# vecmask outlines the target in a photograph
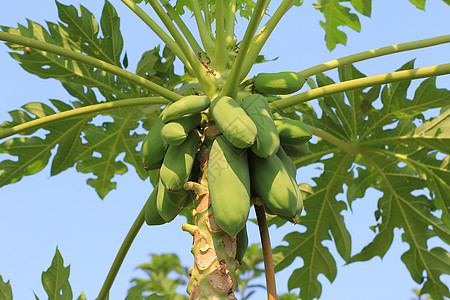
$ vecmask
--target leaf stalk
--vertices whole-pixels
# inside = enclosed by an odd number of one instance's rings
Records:
[[[184,36],[194,52],[198,54],[198,53],[202,53],[204,52],[184,22],[180,17],[168,0],[164,1],[160,1],[166,10],[170,17],[176,24]]]
[[[241,71],[252,39],[258,27],[263,16],[269,0],[258,0],[254,9],[252,16],[248,25],[242,41],[240,47],[239,52],[233,65],[230,75],[228,79],[224,85],[221,95],[225,95],[234,98],[236,93],[236,89],[241,79]]]
[[[404,70],[372,76],[350,80],[329,85],[314,89],[276,101],[272,102],[269,104],[272,111],[278,111],[288,107],[294,106],[304,102],[326,96],[337,93],[346,92],[352,90],[396,82],[417,79],[449,74],[450,74],[450,63],[444,64],[408,70]]]
[[[191,49],[181,34],[173,23],[168,14],[164,10],[157,0],[149,0],[148,2],[152,7],[155,12],[161,20],[165,26],[172,36],[175,41],[180,47],[182,51],[186,57],[193,70],[194,74],[202,85],[209,96],[215,93],[214,79],[208,76],[205,69]]]
[[[272,16],[267,22],[257,35],[253,39],[252,43],[250,47],[241,72],[241,78],[245,77],[249,73],[261,50],[274,29],[281,19],[287,12],[298,0],[283,0],[283,1]]]
[[[166,98],[172,102],[174,102],[181,98],[181,96],[151,81],[111,64],[105,62],[96,58],[92,57],[58,46],[18,35],[5,32],[0,32],[0,40],[6,41],[8,42],[26,46],[58,55],[69,58],[105,71],[126,79]]]
[[[228,59],[227,49],[226,48],[226,44],[225,23],[224,0],[216,0],[216,33],[215,56],[215,69],[219,74],[225,71]]]
[[[198,0],[192,0],[190,1],[193,11],[195,17],[201,40],[204,48],[208,56],[212,57],[214,50],[214,43],[212,37],[210,26],[209,15],[209,10],[207,9],[208,5],[206,0],[201,0],[204,7],[204,11],[206,22],[203,18],[200,6]]]
[[[359,152],[359,150],[358,146],[344,141],[329,133],[319,128],[313,126],[309,126],[311,133],[336,146],[346,152],[350,154]]]
[[[109,291],[118,272],[131,245],[145,221],[145,215],[144,213],[145,209],[145,205],[144,205],[131,227],[120,247],[106,278],[96,300],[108,300]]]
[[[186,58],[180,47],[172,39],[162,28],[158,26],[156,22],[147,14],[134,2],[130,0],[122,0],[122,2],[134,12],[153,32],[164,42],[181,61],[189,70],[193,70]]]
[[[450,42],[450,35],[444,35],[436,37],[410,42],[394,45],[378,48],[366,51],[334,60],[314,66],[299,72],[298,73],[305,78],[336,68],[353,63],[378,57],[386,55],[423,48],[427,47],[434,46]]]
[[[43,127],[48,124],[69,119],[87,115],[94,115],[102,112],[134,106],[164,105],[170,102],[161,97],[145,97],[143,98],[136,98],[96,104],[62,112],[29,121],[7,129],[0,131],[0,140],[7,137],[29,130]]]

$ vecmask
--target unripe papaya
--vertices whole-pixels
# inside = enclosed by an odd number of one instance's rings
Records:
[[[295,224],[299,223],[300,221],[301,214],[303,210],[303,198],[300,191],[299,189],[297,200],[296,211],[294,217],[286,219],[289,221]]]
[[[296,146],[301,145],[308,141],[313,136],[309,128],[306,124],[299,120],[283,118],[284,119],[275,119],[274,122],[278,132],[280,138],[280,142],[283,146],[286,145],[291,145]]]
[[[160,180],[169,191],[180,189],[188,179],[192,169],[196,153],[199,145],[200,137],[196,130],[192,130],[187,138],[181,145],[175,146],[169,146],[163,161],[160,171]]]
[[[179,213],[184,207],[186,200],[188,196],[188,192],[184,189],[180,189],[175,191],[169,191],[160,180],[158,184],[157,200],[156,201],[157,211],[161,217],[165,222],[169,222],[173,220]]]
[[[278,151],[276,155],[277,155],[284,164],[288,173],[291,177],[296,178],[296,174],[297,168],[295,164],[292,160],[287,154],[284,149],[284,146],[280,146]]]
[[[243,259],[246,251],[248,247],[248,237],[247,233],[246,224],[242,229],[237,235],[236,239],[237,245],[237,249],[235,259],[240,263],[238,264],[242,264]]]
[[[211,117],[216,123],[222,133],[232,145],[238,148],[247,148],[254,144],[257,133],[257,129],[255,124],[241,107],[231,97],[225,96],[218,96],[212,102],[209,111]]]
[[[256,142],[251,146],[251,150],[257,155],[264,158],[272,156],[277,152],[280,145],[280,141],[279,137],[268,102],[264,96],[257,94],[246,96],[241,104],[241,106],[255,124],[257,129]]]
[[[281,215],[278,215],[279,217],[292,223],[296,224],[300,223],[301,214],[303,210],[303,197],[301,194],[300,189],[297,195],[297,201],[295,214],[293,217],[289,217]],[[273,215],[277,215],[278,214],[274,213],[265,205],[266,212],[269,214]]]
[[[165,123],[179,118],[186,115],[200,112],[208,108],[210,104],[210,100],[207,96],[189,95],[191,96],[186,96],[175,102],[166,108],[164,112],[164,115],[161,120]]]
[[[302,76],[297,73],[293,72],[281,72],[277,73],[261,73],[254,77],[253,82],[256,91],[265,94],[285,95],[293,93],[301,89],[305,82],[305,80]]]
[[[178,146],[187,138],[188,134],[192,129],[200,124],[202,118],[201,114],[197,113],[198,114],[193,114],[185,116],[173,121],[166,123],[162,129],[161,133],[164,140],[167,144],[174,146]]]
[[[239,149],[230,144],[224,136],[218,136],[214,141],[211,148],[208,165],[208,184],[212,209],[217,223],[223,231],[232,236],[237,235],[245,225],[248,217],[250,206],[250,180],[247,157],[247,151]]]
[[[153,190],[146,203],[144,211],[145,221],[148,225],[160,225],[166,223],[166,222],[159,214],[157,208],[157,200],[158,186],[156,186]]]
[[[283,145],[283,148],[288,156],[291,157],[298,157],[306,155],[309,153],[309,143],[304,143],[304,144],[296,146],[287,145]]]
[[[249,158],[249,164],[251,176],[251,181],[252,187],[267,207],[274,213],[281,216],[292,217],[295,215],[299,190],[294,178],[290,176],[284,164],[277,155],[275,155],[269,158],[262,158],[250,153]]]
[[[141,150],[142,156],[142,161],[143,165],[146,170],[158,169],[160,167],[168,146],[162,137],[161,132],[164,125],[162,121],[162,113],[156,120],[144,140],[142,146]]]

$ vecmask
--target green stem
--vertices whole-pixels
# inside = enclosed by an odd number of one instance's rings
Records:
[[[227,1],[228,7],[228,12],[225,16],[225,24],[226,40],[226,44],[229,45],[232,41],[234,38],[235,17],[236,11],[236,0],[229,0]]]
[[[283,0],[283,1],[272,16],[261,30],[253,40],[248,52],[247,57],[244,62],[241,74],[241,78],[245,77],[249,72],[258,56],[265,43],[274,29],[281,19],[286,13],[298,0]]]
[[[299,72],[299,74],[306,78],[329,70],[353,63],[386,55],[401,52],[423,48],[433,46],[450,42],[450,35],[445,35],[432,38],[410,42],[378,48],[348,56],[344,57],[321,64],[315,66],[304,70]]]
[[[145,212],[145,205],[144,205],[129,231],[126,236],[116,256],[105,280],[97,298],[97,300],[104,300],[108,299],[109,291],[117,274],[130,247],[136,236],[144,223],[145,219],[144,210]]]
[[[96,104],[62,112],[29,121],[4,130],[0,131],[0,140],[7,137],[29,130],[34,129],[41,128],[50,123],[61,121],[86,115],[94,115],[103,112],[128,107],[150,105],[164,105],[168,103],[168,101],[161,97],[145,97],[143,98],[136,98]]]
[[[192,68],[194,74],[202,85],[208,95],[215,93],[214,79],[207,76],[207,72],[196,56],[191,50],[189,46],[184,39],[168,15],[156,0],[148,0],[148,2],[152,7],[165,26],[181,49],[186,57]]]
[[[224,0],[216,0],[216,33],[215,56],[215,70],[220,74],[225,71],[228,59],[227,49],[226,48],[225,23]]]
[[[234,98],[236,93],[236,89],[239,84],[241,80],[241,76],[240,78],[242,67],[244,62],[252,39],[258,27],[263,16],[269,0],[258,0],[255,7],[251,18],[249,24],[247,28],[240,46],[239,52],[233,65],[230,75],[223,88],[221,94]]]
[[[176,24],[184,36],[195,53],[202,53],[204,52],[194,37],[189,29],[179,15],[172,6],[168,0],[164,0],[164,4],[162,0],[161,2],[169,15],[169,16]]]
[[[359,149],[358,146],[352,144],[344,141],[329,133],[321,129],[311,126],[309,126],[310,129],[312,134],[336,146],[346,152],[351,154],[352,153],[358,153]]]
[[[210,16],[208,2],[208,0],[201,0],[202,4],[202,9],[204,14],[204,18],[207,31],[209,34],[209,36],[212,36],[212,32],[211,27],[212,22]]]
[[[405,70],[388,73],[336,83],[311,90],[279,100],[270,103],[270,107],[272,111],[277,111],[314,99],[337,93],[384,84],[402,81],[424,78],[448,74],[450,74],[450,63],[446,64],[407,70]]]
[[[0,32],[0,40],[6,41],[12,43],[28,46],[40,50],[52,53],[75,60],[76,61],[89,65],[116,75],[138,84],[143,87],[166,98],[172,102],[174,102],[181,98],[181,96],[165,88],[142,77],[100,60],[65,48],[29,38],[14,34],[4,32]]]
[[[191,67],[180,47],[172,39],[162,28],[158,26],[156,22],[153,21],[137,4],[130,0],[121,0],[124,4],[130,8],[157,36],[164,42],[181,61],[190,71]]]
[[[203,18],[200,6],[198,0],[192,0],[190,1],[193,11],[194,15],[202,42],[204,48],[208,56],[212,57],[214,50],[214,43],[211,37],[211,33],[209,17],[209,12],[207,9],[207,4],[206,0],[202,0],[202,5],[206,5],[205,16],[208,20],[207,23]]]
[[[270,239],[266,217],[264,207],[263,205],[254,205],[255,210],[260,234],[263,253],[265,271],[266,279],[266,286],[267,290],[268,300],[276,300],[277,298],[275,277],[273,260]]]

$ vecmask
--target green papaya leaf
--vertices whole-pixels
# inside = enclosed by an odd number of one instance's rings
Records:
[[[328,249],[321,244],[325,240],[333,240],[340,256],[347,262],[368,260],[375,256],[383,257],[392,244],[394,227],[403,229],[403,241],[409,244],[409,249],[401,257],[416,283],[425,283],[427,293],[438,299],[448,295],[448,289],[440,279],[440,275],[448,273],[450,262],[449,252],[439,247],[429,249],[426,242],[436,236],[446,243],[450,243],[450,172],[448,167],[450,148],[450,90],[436,88],[435,78],[430,78],[422,81],[416,89],[412,99],[408,98],[409,80],[388,85],[355,90],[318,99],[319,110],[309,105],[300,105],[296,107],[303,121],[312,126],[312,132],[318,137],[319,143],[310,143],[310,154],[294,159],[298,167],[318,163],[322,165],[323,173],[317,178],[313,178],[316,184],[304,200],[305,215],[302,219],[302,225],[306,227],[306,232],[291,232],[284,239],[289,245],[275,247],[274,252],[274,263],[277,271],[289,266],[299,255],[305,264],[293,272],[288,284],[290,289],[299,288],[301,299],[312,299],[321,295],[321,285],[316,276],[323,274],[332,282],[336,275],[335,261]],[[374,188],[382,192],[376,213],[375,238],[358,254],[350,254],[350,238],[340,213],[345,209],[350,209],[353,202],[363,197],[369,188]],[[339,69],[340,82],[366,76],[350,64]],[[320,73],[316,78],[317,86],[326,86],[335,82],[330,78]],[[347,203],[335,199],[342,191],[343,185],[347,186]],[[434,117],[423,113],[430,109],[441,109],[440,116]],[[414,68],[414,61],[410,61],[399,69],[404,70]],[[314,88],[316,83],[308,82]]]
[[[312,5],[317,9],[323,13],[326,20],[326,22],[320,21],[320,25],[325,31],[325,39],[327,47],[330,51],[334,49],[338,43],[345,45],[347,40],[346,34],[342,31],[337,28],[340,26],[346,26],[356,31],[360,32],[361,25],[358,17],[356,14],[350,13],[350,8],[340,5],[341,0],[318,0],[319,3]],[[363,7],[362,5],[360,6],[357,5],[357,7]]]
[[[100,23],[103,36],[101,39],[99,35],[100,28],[92,13],[80,4],[80,13],[73,5],[67,6],[56,2],[60,19],[63,23],[62,26],[68,34],[68,38],[75,44],[81,47],[81,51],[84,53],[120,67],[120,59],[123,47],[123,39],[120,32],[120,20],[114,7],[107,1],[105,1]]]
[[[11,287],[9,279],[7,282],[3,282],[3,279],[1,275],[0,276],[0,298],[6,300],[12,300],[13,298],[12,290]]]
[[[92,14],[81,5],[81,17],[78,17],[78,11],[72,6],[67,6],[57,3],[60,17],[65,24],[46,23],[48,30],[43,26],[32,21],[28,20],[27,27],[20,25],[16,28],[4,26],[0,27],[3,31],[34,39],[92,56],[113,64],[120,66],[120,56],[122,52],[123,44],[118,25],[119,21],[115,11],[110,4],[106,1],[101,20],[104,38],[98,38],[99,26]],[[54,78],[64,83],[74,83],[97,88],[103,93],[115,94],[117,98],[126,98],[148,94],[148,92],[143,93],[136,85],[109,73],[55,54],[35,49],[26,52],[24,46],[8,43],[5,44],[14,52],[10,53],[13,58],[20,62],[21,68],[44,79]]]
[[[57,249],[51,265],[47,270],[42,273],[42,283],[45,290],[48,296],[48,299],[61,300],[72,300],[73,298],[72,291],[68,280],[70,272],[70,266],[64,267],[63,259],[58,249]]]
[[[140,107],[107,112],[99,125],[92,124],[93,114],[47,124],[38,133],[44,130],[45,134],[12,138],[0,144],[0,153],[6,153],[19,159],[15,160],[7,159],[0,162],[0,186],[16,182],[24,176],[35,174],[40,171],[51,161],[51,177],[65,170],[76,165],[78,171],[85,173],[92,173],[97,177],[88,179],[88,184],[94,187],[101,198],[105,197],[108,192],[116,187],[116,183],[111,180],[116,175],[125,173],[128,169],[125,163],[134,166],[139,176],[143,179],[150,176],[141,165],[141,157],[139,144],[145,136],[135,132],[139,125],[139,121],[148,118],[153,118],[152,111],[159,110],[159,106],[151,106],[144,108]],[[11,120],[0,125],[0,129],[10,128],[23,122],[51,115],[97,102],[95,95],[89,88],[85,92],[80,85],[65,85],[71,94],[80,99],[71,106],[57,100],[50,100],[55,108],[42,103],[29,103],[23,106],[21,110],[10,111]],[[117,161],[117,157],[125,152],[124,158]],[[113,118],[114,122],[107,121],[106,116]],[[34,131],[22,133],[26,135],[31,135]],[[52,151],[57,147],[56,153],[52,157]]]

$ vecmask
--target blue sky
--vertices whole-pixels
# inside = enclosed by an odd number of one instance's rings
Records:
[[[2,231],[0,246],[0,275],[11,282],[15,299],[33,299],[33,291],[41,298],[46,298],[41,282],[41,273],[49,267],[57,246],[62,254],[66,265],[71,264],[70,280],[75,297],[84,291],[88,299],[95,298],[119,247],[129,228],[152,190],[150,183],[141,181],[133,171],[116,177],[117,187],[102,201],[86,182],[89,175],[76,173],[72,168],[52,178],[48,167],[36,175],[26,177],[18,183],[0,188],[0,227]],[[362,25],[361,34],[344,28],[348,35],[347,47],[340,45],[332,52],[327,51],[323,39],[325,34],[319,25],[322,15],[311,7],[312,1],[307,1],[302,7],[293,9],[282,21],[262,51],[269,58],[280,57],[276,61],[256,66],[250,75],[260,72],[296,71],[343,56],[374,48],[448,34],[450,7],[441,1],[427,1],[425,12],[419,10],[407,1],[378,0],[373,3],[372,18],[360,17]],[[333,285],[322,275],[323,291],[321,299],[328,300],[392,299],[409,300],[413,296],[411,289],[418,287],[399,258],[409,247],[403,244],[398,230],[392,247],[381,261],[378,256],[367,262],[344,266],[344,261],[337,256],[338,273]],[[124,299],[131,278],[143,275],[134,268],[139,264],[147,261],[150,253],[178,253],[183,264],[190,267],[193,260],[190,251],[192,236],[181,231],[182,218],[177,218],[173,223],[155,227],[143,227],[124,262],[111,291],[111,300]],[[33,101],[49,103],[48,99],[73,100],[56,80],[44,80],[25,72],[7,53],[7,47],[2,44],[0,48],[0,122],[10,119],[6,112]],[[370,60],[356,65],[365,75],[374,75],[393,71],[415,57],[417,68],[449,62],[450,45],[444,45]],[[121,27],[129,62],[129,70],[133,71],[142,53],[161,43],[119,0],[111,0],[121,18]],[[41,23],[45,20],[57,22],[56,4],[51,0],[0,1],[0,25],[14,26],[18,23],[25,24],[26,18]],[[374,236],[368,227],[376,223],[373,214],[379,193],[371,189],[365,197],[354,202],[352,212],[343,213],[352,236],[352,254],[358,253]],[[72,1],[64,0],[63,4],[84,5],[99,19],[104,1]],[[271,228],[272,246],[280,245],[283,235],[294,229],[292,224],[277,230]],[[277,275],[277,284],[279,292],[286,292],[288,276],[293,266]],[[257,227],[249,224],[249,237],[251,242],[259,241]],[[438,87],[450,88],[450,75],[437,79]],[[298,173],[298,183],[307,181],[310,174],[301,169]],[[242,38],[244,28],[241,22],[238,32]],[[297,259],[294,263],[299,267],[302,261]],[[331,243],[325,242],[329,247],[336,253]],[[254,299],[266,297],[261,293]],[[336,73],[330,72],[329,76],[335,77]],[[445,282],[450,282],[448,275]]]

